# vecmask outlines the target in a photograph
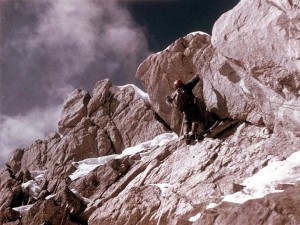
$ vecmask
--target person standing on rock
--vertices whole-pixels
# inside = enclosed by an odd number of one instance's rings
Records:
[[[174,88],[176,89],[171,95],[167,96],[166,102],[171,106],[177,109],[184,114],[183,123],[183,130],[184,138],[189,145],[193,139],[202,140],[204,131],[203,128],[203,120],[201,111],[197,104],[197,100],[192,90],[200,80],[200,75],[195,75],[191,80],[185,83],[180,80],[176,80],[174,83]],[[197,131],[200,130],[200,132]]]

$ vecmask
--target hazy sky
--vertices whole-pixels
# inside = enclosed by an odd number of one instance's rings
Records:
[[[213,24],[220,15],[230,9],[240,1],[237,0],[0,0],[0,124],[0,166],[11,151],[18,147],[28,147],[34,140],[45,137],[52,131],[57,131],[57,124],[64,100],[70,92],[76,88],[87,90],[91,92],[97,80],[110,78],[114,84],[120,85],[130,83],[138,84],[134,77],[138,66],[150,53],[162,50],[178,38],[194,31],[203,31],[211,34]]]

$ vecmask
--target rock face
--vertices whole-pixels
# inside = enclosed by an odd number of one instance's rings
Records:
[[[0,221],[5,224],[90,224],[113,225],[136,224],[143,225],[166,224],[182,225],[189,224],[225,225],[240,224],[300,224],[298,175],[300,163],[291,162],[290,155],[299,151],[300,141],[299,61],[300,53],[300,2],[284,0],[242,0],[235,8],[221,16],[214,26],[212,36],[199,32],[189,34],[179,39],[161,52],[149,56],[139,67],[136,75],[142,82],[150,97],[131,84],[119,88],[107,80],[98,81],[91,95],[84,90],[75,90],[66,100],[59,124],[59,133],[52,133],[47,140],[38,140],[26,149],[17,149],[0,174]],[[195,94],[203,100],[209,112],[217,114],[223,122],[230,121],[230,126],[222,129],[214,138],[207,137],[200,142],[188,146],[175,135],[168,127],[179,133],[181,114],[165,105],[165,96],[171,93],[175,79],[190,80],[195,74],[200,74],[203,79],[194,89]],[[244,179],[260,174],[265,169],[277,164],[292,164],[288,173],[296,173],[294,180],[278,181],[269,184],[270,193],[239,203],[230,202],[228,196],[235,194],[253,194],[256,188],[245,187]],[[89,172],[75,177],[74,172],[78,174],[84,161],[90,167]]]
[[[218,57],[215,61],[222,65],[219,69],[219,74],[227,79],[231,79],[235,86],[240,86],[239,89],[243,94],[243,101],[251,102],[249,112],[246,119],[252,122],[260,121],[269,126],[278,129],[287,129],[299,136],[299,115],[295,111],[299,112],[300,78],[300,17],[299,2],[285,0],[281,1],[273,0],[268,0],[264,1],[243,1],[229,13],[223,15],[216,23],[213,30],[212,42],[218,53]],[[252,114],[260,114],[260,119],[256,116]],[[226,26],[224,26],[224,21],[226,21]],[[226,97],[230,97],[230,92]]]
[[[180,130],[176,125],[182,116],[175,110],[172,110],[166,103],[166,96],[170,94],[173,90],[173,84],[175,80],[180,79],[184,81],[192,78],[197,73],[204,74],[209,71],[209,65],[213,55],[213,48],[211,44],[210,36],[204,33],[199,32],[193,33],[179,39],[163,51],[150,56],[139,66],[136,77],[142,81],[148,93],[152,103],[153,108],[160,116],[163,120],[170,124],[173,129]],[[200,81],[195,88],[196,95],[202,98],[202,86]]]
[[[214,25],[212,37],[201,33],[194,33],[178,40],[163,51],[151,56],[142,63],[137,72],[137,77],[142,80],[149,94],[151,101],[155,102],[154,109],[168,124],[172,119],[165,101],[161,96],[166,96],[172,89],[173,82],[177,79],[188,80],[196,73],[200,74],[203,78],[203,88],[199,87],[196,93],[203,97],[209,110],[216,113],[222,118],[232,118],[250,122],[257,125],[265,125],[272,129],[287,129],[299,136],[299,107],[300,63],[299,59],[300,53],[299,3],[288,1],[249,1],[243,0],[234,9],[222,15],[220,19]],[[164,87],[163,91],[160,87]]]
[[[4,211],[10,208],[35,203],[30,212],[25,218],[25,224],[40,224],[47,221],[59,212],[61,213],[55,217],[57,221],[62,221],[67,219],[70,210],[65,209],[66,204],[70,206],[70,202],[63,200],[63,204],[57,204],[61,201],[59,197],[55,197],[54,199],[44,200],[46,195],[55,194],[58,196],[66,192],[70,180],[69,175],[77,169],[72,163],[88,158],[93,158],[106,155],[120,153],[126,148],[151,139],[168,130],[165,125],[157,121],[158,116],[156,116],[149,104],[147,97],[141,95],[142,92],[132,85],[121,87],[113,86],[109,80],[103,80],[96,84],[92,97],[85,91],[79,90],[75,90],[66,100],[59,124],[59,128],[60,134],[56,133],[51,134],[47,140],[38,140],[27,149],[19,149],[15,151],[10,160],[6,163],[6,167],[1,173],[1,196],[0,200],[1,210],[1,222],[4,218]],[[34,181],[38,189],[33,193],[26,193],[21,186],[29,180]],[[53,215],[49,214],[42,209],[46,207],[51,208]],[[47,215],[36,216],[39,212]],[[110,179],[115,180],[111,177],[108,177],[107,183]],[[78,201],[74,196],[72,201]],[[119,177],[119,173],[117,173],[115,179]],[[58,224],[58,222],[50,221],[54,224]],[[5,219],[6,223],[11,219]],[[26,179],[24,174],[28,174]],[[106,171],[102,175],[106,173],[111,174]],[[113,167],[117,168],[117,164]],[[16,216],[12,218],[20,218]],[[36,221],[32,223],[30,221]]]

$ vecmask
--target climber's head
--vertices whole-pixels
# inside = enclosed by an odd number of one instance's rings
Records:
[[[176,80],[174,83],[174,88],[176,89],[181,87],[184,83],[180,80]]]

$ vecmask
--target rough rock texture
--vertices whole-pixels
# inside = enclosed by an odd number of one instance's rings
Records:
[[[97,209],[89,218],[89,224],[156,224],[161,214],[161,224],[191,224],[188,219],[199,212],[203,212],[203,219],[194,224],[214,224],[212,220],[206,223],[206,208],[209,203],[218,203],[222,200],[222,196],[239,191],[238,184],[247,177],[251,176],[274,160],[282,160],[293,152],[298,151],[300,140],[292,140],[288,137],[269,133],[267,129],[244,123],[240,123],[225,133],[217,139],[207,139],[196,145],[187,147],[184,142],[180,142],[178,150],[176,141],[157,149],[151,149],[141,154],[142,160],[136,161],[131,170],[121,178],[118,185],[113,185],[103,194],[100,201],[94,200]],[[170,191],[163,195],[157,184],[172,184]],[[224,219],[215,224],[232,224],[230,220],[226,223]],[[107,194],[116,193],[112,196],[107,198]],[[223,213],[222,209],[221,213],[215,211],[215,215]],[[260,212],[253,210],[253,215]],[[289,149],[281,150],[289,145]],[[226,219],[227,214],[223,214]]]
[[[299,187],[297,184],[295,187],[291,187],[282,193],[271,194],[262,199],[255,200],[251,200],[241,205],[237,204],[227,203],[223,203],[215,209],[206,210],[201,219],[196,224],[206,225],[207,224],[227,224],[238,225],[242,224],[246,225],[259,224],[270,224],[274,225],[289,224],[299,224],[300,219],[299,204]]]
[[[175,80],[180,79],[184,81],[192,78],[197,73],[204,74],[209,71],[209,65],[213,54],[213,50],[210,39],[210,36],[204,33],[193,33],[177,40],[166,49],[150,56],[139,66],[136,77],[141,80],[145,87],[150,97],[153,108],[160,116],[160,117],[178,131],[181,128],[176,127],[181,116],[176,110],[172,110],[166,103],[165,96],[169,95],[173,91],[173,84]],[[202,85],[200,81],[195,88],[197,97],[202,97]]]
[[[247,107],[251,107],[246,119],[252,122],[262,122],[267,125],[279,129],[287,129],[300,136],[299,123],[299,115],[294,112],[299,111],[300,81],[300,1],[290,1],[286,0],[280,1],[275,0],[255,1],[247,1],[243,0],[232,11],[222,16],[216,23],[213,30],[212,42],[217,51],[218,57],[214,60],[223,66],[219,68],[219,74],[230,80],[235,84],[233,88],[240,85],[239,89],[243,94],[241,101],[251,103]],[[229,100],[230,93],[224,95]],[[261,118],[256,118],[259,113]],[[223,89],[220,93],[224,94]],[[234,105],[233,101],[230,105]]]
[[[250,122],[257,125],[265,125],[272,129],[286,129],[299,135],[299,115],[294,111],[299,111],[300,63],[299,59],[300,53],[299,3],[286,0],[282,1],[243,0],[232,10],[222,15],[220,19],[214,25],[212,38],[202,33],[194,33],[178,40],[163,51],[152,55],[141,64],[137,72],[137,77],[141,79],[146,88],[152,102],[155,102],[154,109],[164,120],[170,123],[172,115],[169,108],[161,96],[165,96],[171,92],[173,83],[176,79],[189,80],[196,72],[203,77],[203,89],[198,85],[197,96],[203,96],[209,110],[216,113],[222,118],[232,118]]]
[[[63,107],[63,111],[62,114],[61,119],[58,124],[59,126],[59,131],[60,133],[64,133],[68,128],[74,128],[87,113],[87,105],[91,97],[90,96],[88,92],[77,89],[72,92],[70,96],[65,103]]]
[[[0,221],[6,224],[60,224],[143,225],[166,224],[179,225],[192,224],[221,225],[244,224],[300,224],[299,199],[299,182],[279,184],[276,188],[279,192],[238,204],[222,201],[225,196],[244,190],[243,180],[256,174],[263,168],[274,162],[282,162],[293,153],[299,151],[300,142],[299,63],[300,43],[299,1],[280,0],[242,0],[235,8],[221,16],[214,26],[212,36],[199,32],[190,34],[177,40],[166,49],[147,58],[138,68],[137,77],[141,80],[149,94],[150,100],[138,89],[132,85],[120,87],[113,86],[109,80],[98,81],[92,94],[77,89],[67,98],[59,124],[59,133],[52,133],[47,140],[38,140],[26,149],[17,149],[0,173]],[[165,105],[165,96],[171,92],[173,81],[177,79],[188,80],[196,73],[200,73],[204,80],[195,87],[195,92],[199,98],[203,98],[208,110],[217,114],[224,122],[229,121],[230,127],[220,129],[218,135],[208,136],[198,143],[188,146],[177,138],[162,145],[143,144],[143,151],[117,158],[110,155],[119,154],[125,149],[152,139],[158,135],[169,131],[167,126],[179,133],[181,115]],[[106,163],[99,165],[86,175],[72,180],[69,176],[76,170],[79,161],[100,156],[111,157]],[[16,210],[21,206],[29,207],[25,210]],[[202,215],[191,222],[190,217]],[[37,190],[33,193],[30,186],[34,186]],[[214,208],[209,207],[212,203],[216,204]]]
[[[61,134],[55,132],[49,136],[48,140],[38,140],[26,149],[17,149],[6,164],[6,168],[1,171],[0,182],[1,193],[0,202],[1,208],[0,220],[2,221],[4,217],[4,210],[8,212],[13,207],[30,204],[37,202],[30,211],[37,212],[42,212],[45,207],[52,208],[54,215],[47,214],[40,217],[36,218],[35,213],[29,213],[25,219],[25,224],[31,224],[27,221],[37,221],[33,224],[41,224],[43,220],[57,224],[53,219],[56,211],[59,211],[61,217],[57,216],[57,220],[66,220],[69,215],[69,211],[61,211],[67,203],[58,204],[57,201],[50,200],[45,202],[39,202],[46,196],[50,194],[57,194],[66,188],[70,181],[69,175],[74,172],[76,168],[73,163],[87,158],[93,158],[110,154],[121,153],[123,149],[135,145],[140,142],[147,141],[168,130],[163,124],[157,121],[157,117],[149,105],[148,99],[141,95],[136,87],[130,85],[122,87],[113,86],[109,80],[98,81],[95,87],[92,97],[85,91],[75,90],[66,100],[59,124],[59,130]],[[42,189],[37,191],[42,196],[34,196],[22,189],[21,185],[32,179]],[[44,174],[44,178],[40,179],[34,178],[39,174]],[[109,176],[107,182],[113,178]],[[108,172],[103,173],[98,175],[100,176]],[[50,217],[53,221],[48,221]],[[11,221],[6,218],[6,222]],[[20,217],[13,216],[15,219]],[[37,203],[41,206],[36,206]]]

